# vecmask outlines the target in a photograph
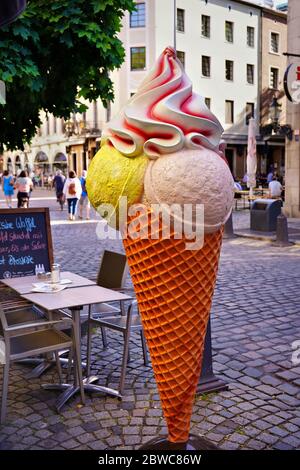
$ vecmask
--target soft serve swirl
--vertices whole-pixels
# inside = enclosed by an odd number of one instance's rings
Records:
[[[102,143],[108,142],[124,155],[129,157],[138,155],[144,152],[150,159],[156,159],[161,155],[175,152],[184,147],[192,149],[204,147],[214,150],[221,155],[219,148],[220,140],[223,130],[219,121],[206,106],[204,98],[192,91],[192,84],[185,72],[173,48],[167,47],[164,51],[149,74],[142,83],[137,92],[126,105],[119,115],[109,122],[103,134]]]

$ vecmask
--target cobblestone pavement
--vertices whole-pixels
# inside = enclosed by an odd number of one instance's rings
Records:
[[[192,421],[192,433],[204,435],[223,449],[300,449],[300,365],[292,365],[292,343],[300,339],[300,247],[276,248],[266,242],[237,238],[224,241],[217,284],[212,309],[212,335],[214,358],[214,369],[218,376],[228,383],[229,391],[202,396],[196,399]],[[80,407],[78,397],[68,403],[59,415],[53,410],[57,393],[41,390],[41,383],[55,381],[57,377],[54,368],[39,379],[26,381],[27,367],[14,364],[10,379],[9,402],[7,425],[0,427],[0,449],[132,449],[149,440],[155,435],[166,431],[156,387],[151,368],[143,365],[141,345],[138,336],[132,335],[131,357],[127,377],[125,394],[122,401],[101,394],[88,396],[86,406]],[[97,270],[101,253],[104,248],[122,251],[121,241],[99,241],[96,236],[97,222],[81,223],[64,222],[65,215],[56,210],[56,202],[51,199],[53,225],[52,229],[56,259],[66,269],[88,276],[94,277]],[[95,333],[93,345],[93,371],[100,376],[102,383],[115,387],[119,379],[122,338],[117,334],[109,334],[109,349],[103,350],[100,337]],[[41,205],[44,201],[32,201],[32,205]]]

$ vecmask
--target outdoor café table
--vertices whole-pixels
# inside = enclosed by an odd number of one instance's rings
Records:
[[[36,278],[38,277],[34,276],[26,276],[10,278],[1,280],[2,283],[14,290],[20,294],[26,294],[31,292],[33,287],[33,283],[43,282]],[[56,364],[56,361],[52,358],[30,358],[21,360],[20,362],[31,365],[37,366],[33,368],[27,376],[27,378],[35,378],[39,377],[51,367]],[[66,272],[61,272],[60,277],[62,279],[67,279],[73,282],[66,285],[66,289],[71,289],[76,287],[80,287],[92,285],[95,285],[95,282],[81,276],[68,271],[64,271]],[[60,361],[63,363],[67,363],[68,359],[61,357],[61,354],[59,354]]]
[[[33,283],[45,282],[36,278],[38,277],[34,276],[27,276],[17,277],[5,279],[1,279],[2,283],[11,288],[20,294],[26,294],[31,292],[33,287]],[[67,288],[82,287],[82,286],[95,285],[95,282],[88,279],[79,275],[67,271],[61,272],[60,277],[62,279],[67,279],[73,282],[67,285]]]
[[[118,396],[118,391],[99,385],[92,384],[99,379],[97,376],[92,376],[83,378],[81,363],[81,335],[80,312],[84,306],[115,301],[122,301],[131,300],[130,296],[123,294],[119,292],[94,285],[63,290],[55,293],[38,293],[24,294],[21,296],[49,312],[68,308],[71,312],[73,325],[73,336],[75,348],[75,363],[74,384],[51,384],[43,385],[44,389],[61,390],[64,392],[58,397],[56,404],[57,410],[60,410],[65,403],[75,394],[81,392],[81,398],[83,405],[85,401],[84,391],[106,393],[114,396]]]

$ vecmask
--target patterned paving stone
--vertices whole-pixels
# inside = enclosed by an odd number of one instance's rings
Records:
[[[196,400],[193,413],[192,426],[193,431],[205,436],[224,449],[295,449],[300,447],[300,367],[291,365],[292,342],[300,339],[299,302],[300,276],[300,249],[295,247],[278,249],[264,242],[237,238],[223,243],[219,274],[212,307],[212,338],[215,373],[229,384],[229,390],[213,395],[206,395]],[[52,369],[39,379],[27,381],[28,368],[14,363],[11,374],[8,417],[7,424],[0,427],[0,449],[132,449],[151,439],[154,435],[167,433],[151,367],[144,367],[139,336],[133,333],[131,341],[131,359],[126,380],[126,392],[122,401],[111,397],[92,395],[87,398],[87,406],[78,409],[79,398],[70,401],[60,414],[56,414],[54,406],[57,393],[41,390],[41,383],[57,380],[56,372]],[[95,277],[103,248],[123,252],[121,240],[98,240],[96,234],[96,223],[62,223],[65,213],[61,214],[53,204],[51,218],[60,224],[52,226],[53,239],[56,258],[63,268],[90,277]],[[96,333],[93,338],[93,372],[99,375],[104,383],[116,385],[119,379],[122,348],[122,339],[120,335],[108,333],[109,347],[104,351],[100,335]],[[131,285],[128,277],[127,286]]]

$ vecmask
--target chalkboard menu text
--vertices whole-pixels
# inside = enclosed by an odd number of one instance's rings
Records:
[[[51,270],[51,265],[53,261],[53,254],[51,233],[49,212],[49,208],[34,208],[30,209],[0,209],[0,279],[7,278],[30,275],[34,275],[36,265],[43,264],[46,272]]]

